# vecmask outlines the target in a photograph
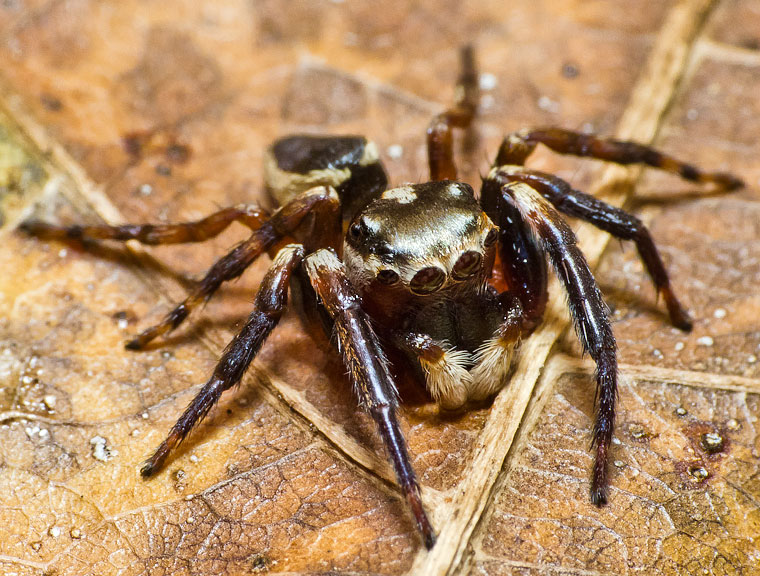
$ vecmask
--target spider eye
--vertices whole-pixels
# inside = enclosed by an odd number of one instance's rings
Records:
[[[455,280],[463,280],[475,273],[480,268],[482,260],[482,256],[479,252],[473,251],[467,251],[460,256],[452,270],[452,275]]]
[[[489,247],[495,244],[497,240],[498,236],[498,228],[491,228],[486,236],[484,240],[484,246]]]
[[[436,266],[432,266],[423,269],[416,273],[410,283],[410,288],[413,293],[423,295],[433,293],[443,286],[446,279],[446,273],[441,269]]]
[[[386,258],[392,257],[394,255],[394,251],[389,244],[381,244],[375,248],[375,252],[378,256]]]
[[[387,285],[391,285],[396,283],[399,279],[399,275],[395,271],[388,269],[383,269],[377,273],[377,278],[380,283]]]
[[[350,224],[349,233],[350,237],[354,240],[358,240],[362,233],[362,229],[361,225],[357,222]]]

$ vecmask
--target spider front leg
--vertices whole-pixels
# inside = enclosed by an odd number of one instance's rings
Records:
[[[524,182],[539,192],[561,212],[588,222],[622,240],[630,240],[634,242],[645,267],[651,278],[658,294],[662,294],[665,301],[672,324],[682,330],[691,331],[692,321],[673,292],[667,272],[649,231],[639,219],[623,210],[574,189],[565,181],[555,176],[518,167],[506,166],[498,169],[499,177],[506,182]]]
[[[711,183],[723,190],[733,190],[744,186],[743,181],[732,174],[719,172],[705,172],[694,166],[676,159],[649,146],[627,141],[600,138],[594,135],[556,128],[519,131],[511,134],[502,141],[496,160],[496,166],[515,165],[522,165],[540,142],[557,153],[588,157],[624,165],[640,163],[679,175],[684,179],[702,184]]]
[[[522,182],[505,182],[499,179],[499,173],[496,169],[486,179],[484,190],[489,187],[491,196],[494,189],[499,189],[498,210],[511,210],[512,217],[518,217],[527,226],[546,252],[568,296],[568,303],[578,336],[585,351],[589,352],[596,364],[597,402],[593,436],[593,441],[596,451],[591,483],[590,498],[595,505],[603,505],[607,502],[608,482],[608,455],[613,433],[617,387],[617,368],[616,343],[600,291],[584,257],[577,245],[574,233],[554,207],[535,189]]]
[[[483,211],[499,226],[498,241],[498,251],[500,263],[500,270],[508,287],[521,306],[521,317],[520,328],[521,336],[526,336],[532,333],[542,321],[548,298],[546,257],[543,247],[521,215],[517,207],[502,200],[502,188],[507,181],[498,177],[492,172],[483,182],[480,201]]]
[[[322,249],[306,256],[304,264],[311,283],[320,301],[332,319],[337,342],[355,392],[361,406],[369,412],[376,424],[380,435],[392,462],[401,489],[412,511],[416,525],[423,538],[426,548],[431,549],[435,542],[435,534],[423,507],[418,483],[410,461],[406,443],[400,429],[396,412],[398,404],[397,393],[383,349],[367,315],[361,307],[361,299],[346,276],[344,266],[332,250]]]
[[[305,243],[335,245],[339,242],[340,224],[340,209],[338,197],[331,187],[317,187],[301,194],[279,209],[244,241],[215,263],[187,298],[166,315],[161,322],[145,330],[126,344],[127,349],[140,350],[156,338],[164,335],[177,328],[189,315],[195,309],[210,299],[222,283],[232,280],[238,277],[264,252],[271,248],[283,237],[295,235]],[[331,224],[317,227],[316,222]]]
[[[169,455],[185,438],[194,426],[200,422],[218,401],[222,393],[238,383],[266,339],[279,321],[287,306],[287,294],[289,281],[294,268],[300,264],[304,253],[303,246],[299,244],[290,244],[282,248],[275,257],[260,287],[255,300],[254,308],[245,325],[226,348],[211,377],[172,428],[168,435],[155,452],[145,463],[141,470],[141,475],[148,477],[161,468]]]

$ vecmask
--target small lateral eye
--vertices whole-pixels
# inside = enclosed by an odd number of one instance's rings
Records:
[[[498,228],[491,228],[486,236],[484,240],[484,246],[489,247],[495,244],[497,240],[498,236]]]
[[[380,244],[375,250],[375,252],[378,256],[388,258],[392,257],[394,254],[394,250],[387,244]]]
[[[377,273],[377,278],[379,282],[386,285],[390,285],[394,284],[399,281],[399,275],[394,271],[390,269],[383,269]]]
[[[355,222],[350,225],[349,230],[349,234],[352,239],[357,240],[359,239],[362,233],[362,226],[357,222]]]
[[[452,270],[452,277],[456,280],[464,280],[476,272],[480,267],[482,260],[482,256],[479,252],[473,251],[467,251],[459,257]]]

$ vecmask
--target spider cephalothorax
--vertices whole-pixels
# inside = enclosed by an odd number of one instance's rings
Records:
[[[704,172],[646,146],[553,128],[515,132],[505,137],[478,199],[470,185],[456,181],[452,130],[470,126],[478,106],[477,76],[471,49],[465,49],[456,105],[433,119],[428,130],[429,182],[386,189],[387,178],[374,144],[359,136],[291,136],[277,141],[268,151],[265,168],[268,186],[280,207],[271,214],[252,204],[224,209],[200,221],[173,225],[87,226],[61,227],[36,221],[22,223],[24,231],[45,238],[135,240],[148,244],[196,242],[215,236],[235,220],[250,228],[252,235],[215,263],[187,298],[158,323],[126,344],[136,350],[179,326],[193,310],[210,298],[222,283],[238,277],[260,255],[269,251],[273,261],[260,287],[249,320],[225,350],[213,374],[142,469],[145,477],[159,470],[171,452],[216,403],[223,392],[237,383],[283,314],[291,281],[305,312],[317,310],[338,346],[360,404],[374,419],[426,547],[432,547],[436,537],[422,505],[419,488],[398,423],[396,390],[384,347],[392,347],[406,357],[421,376],[431,396],[445,410],[490,397],[506,384],[515,347],[541,323],[547,299],[547,258],[567,294],[568,305],[582,345],[596,363],[597,411],[593,432],[595,459],[590,486],[591,501],[599,506],[606,503],[608,454],[612,438],[617,386],[616,344],[601,295],[572,231],[559,213],[577,217],[635,245],[657,290],[663,296],[673,325],[688,331],[692,323],[675,296],[663,264],[647,229],[636,217],[578,191],[558,177],[525,168],[524,163],[539,143],[559,152],[625,164],[641,163],[679,174],[682,178],[728,190],[743,184],[731,174]],[[508,289],[500,290],[489,280],[496,260]]]
[[[475,200],[473,189],[467,184],[448,181],[409,185],[387,191],[362,210],[350,225],[343,248],[343,256],[350,279],[358,290],[369,295],[376,290],[386,291],[385,286],[396,286],[393,290],[396,296],[430,296],[442,292],[448,294],[455,287],[468,280],[484,282],[488,275],[487,261],[493,262],[493,250],[496,228]]]

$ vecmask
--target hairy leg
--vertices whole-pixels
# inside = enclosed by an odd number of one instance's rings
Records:
[[[517,207],[502,200],[502,188],[509,181],[501,176],[490,176],[484,180],[481,192],[481,205],[489,217],[499,226],[498,247],[500,269],[511,294],[517,298],[521,306],[521,336],[528,336],[541,323],[548,299],[546,254],[541,243],[521,216]]]
[[[289,279],[295,267],[301,263],[303,256],[303,246],[296,244],[291,244],[282,248],[277,254],[260,287],[255,300],[254,308],[245,325],[226,348],[210,379],[193,400],[172,428],[168,435],[155,452],[145,463],[141,470],[142,476],[150,476],[162,467],[168,456],[186,437],[194,426],[200,422],[218,401],[222,393],[238,383],[268,336],[277,324],[286,308]]]
[[[577,245],[574,233],[558,212],[540,193],[524,182],[503,184],[501,201],[505,204],[514,206],[546,251],[555,271],[568,295],[568,304],[582,346],[596,362],[597,406],[592,440],[596,450],[590,493],[592,502],[598,506],[607,502],[608,482],[608,454],[612,439],[617,391],[617,368],[616,343],[600,291],[584,257]],[[499,172],[495,170],[489,175],[489,179],[498,181]]]
[[[479,96],[478,76],[474,58],[474,52],[472,46],[466,46],[462,49],[461,58],[461,70],[456,89],[455,102],[453,107],[438,115],[431,122],[427,131],[427,140],[430,175],[431,180],[456,180],[456,168],[453,156],[453,128],[465,129],[470,126],[476,114]]]
[[[557,128],[548,128],[516,132],[507,136],[502,143],[496,159],[496,166],[515,165],[522,165],[540,142],[559,154],[567,154],[593,158],[625,165],[640,163],[680,175],[684,179],[702,184],[711,183],[721,189],[732,190],[743,186],[742,180],[731,174],[719,172],[705,172],[694,166],[676,159],[649,146],[632,142],[600,138],[596,136]]]
[[[367,315],[361,307],[359,297],[346,276],[344,267],[333,251],[322,249],[306,256],[304,264],[316,294],[334,322],[334,329],[342,356],[360,405],[369,412],[375,422],[390,458],[403,493],[412,511],[417,527],[421,534],[426,547],[430,550],[435,542],[435,534],[423,507],[418,483],[411,464],[405,440],[401,432],[396,412],[398,403],[396,390],[383,349]]]
[[[314,244],[331,245],[339,241],[340,227],[340,208],[337,195],[333,189],[328,187],[318,187],[303,193],[287,204],[279,209],[246,240],[238,245],[213,265],[189,296],[177,306],[159,323],[145,330],[126,344],[127,349],[140,350],[157,337],[162,336],[175,329],[189,316],[191,312],[210,299],[222,284],[238,277],[264,252],[273,246],[284,237],[293,236],[306,245],[308,251]]]
[[[535,171],[520,169],[511,170],[505,167],[500,173],[506,181],[526,183],[539,192],[561,212],[588,222],[620,239],[633,241],[658,293],[663,295],[672,324],[682,330],[689,331],[692,327],[691,319],[676,297],[671,285],[667,272],[648,229],[639,219],[623,210],[574,189],[565,181],[555,176]]]

